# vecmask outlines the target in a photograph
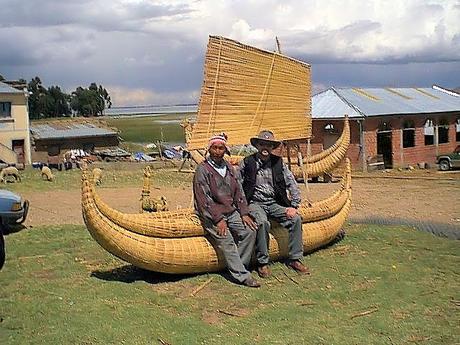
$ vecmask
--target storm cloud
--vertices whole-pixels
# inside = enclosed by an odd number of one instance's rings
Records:
[[[369,87],[398,86],[429,86],[437,84],[447,87],[460,87],[460,2],[453,0],[438,1],[406,0],[372,1],[330,0],[293,1],[245,1],[241,0],[199,1],[72,0],[68,1],[52,0],[31,1],[21,0],[0,0],[0,74],[9,79],[40,77],[45,86],[59,85],[69,92],[78,86],[86,86],[93,82],[104,85],[111,94],[115,105],[192,103],[197,102],[203,77],[203,64],[208,35],[222,35],[268,50],[275,50],[275,35],[280,39],[282,53],[312,64],[314,91],[331,86],[358,86]]]

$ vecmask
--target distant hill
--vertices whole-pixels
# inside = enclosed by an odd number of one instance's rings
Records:
[[[458,88],[453,89],[453,91],[460,94],[460,87],[456,87]]]

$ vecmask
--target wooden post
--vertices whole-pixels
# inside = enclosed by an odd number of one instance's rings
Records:
[[[275,36],[277,46],[277,50],[280,55],[281,53],[280,43],[279,40],[277,36]]]
[[[436,121],[434,125],[434,137],[435,153],[437,157],[439,154],[439,144],[438,127],[438,119],[436,119]]]
[[[157,141],[157,143],[159,151],[160,160],[163,161],[163,157],[161,147],[161,142],[159,141]]]
[[[400,122],[399,120],[400,126],[400,148],[399,146],[400,154],[400,167],[403,168],[404,168],[404,131],[403,133],[404,124],[400,117]]]
[[[290,146],[289,142],[286,142],[287,153],[288,163],[288,167],[290,171],[291,169],[291,163],[290,150]]]
[[[304,185],[306,186],[307,192],[309,192],[308,177],[308,162],[309,158],[311,155],[311,141],[309,137],[307,140],[307,157],[305,167],[302,163],[303,170],[302,168],[302,172],[304,180]]]
[[[364,120],[358,120],[360,135],[360,139],[362,155],[362,170],[363,172],[367,172],[367,166],[366,153],[366,149],[364,133]]]

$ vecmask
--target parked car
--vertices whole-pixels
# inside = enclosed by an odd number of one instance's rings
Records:
[[[451,153],[439,155],[437,157],[437,164],[439,165],[439,169],[443,171],[446,171],[453,168],[460,168],[460,145],[458,146],[457,146],[455,150]]]
[[[5,261],[5,253],[4,232],[9,226],[23,223],[26,219],[29,207],[29,201],[24,199],[19,195],[10,191],[6,190],[0,189],[0,269],[2,268]]]

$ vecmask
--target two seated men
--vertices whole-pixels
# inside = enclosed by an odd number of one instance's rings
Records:
[[[251,138],[251,144],[257,149],[256,153],[245,158],[240,164],[239,174],[224,158],[225,154],[230,154],[227,144],[227,137],[223,134],[214,136],[209,140],[208,147],[209,156],[197,167],[193,183],[194,201],[195,209],[209,238],[222,253],[232,280],[247,287],[260,287],[260,283],[254,279],[248,269],[254,248],[258,275],[264,279],[272,274],[269,267],[269,240],[270,220],[276,220],[289,234],[289,250],[287,266],[301,274],[308,274],[310,270],[299,261],[303,258],[302,222],[297,210],[301,202],[301,193],[292,174],[280,157],[272,154],[272,150],[278,147],[282,142],[275,140],[272,131],[261,131],[257,137]]]

